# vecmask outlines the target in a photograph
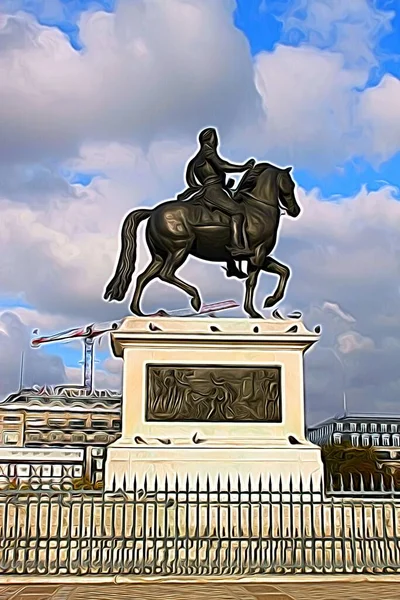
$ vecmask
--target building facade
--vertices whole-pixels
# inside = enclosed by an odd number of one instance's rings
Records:
[[[104,460],[107,446],[121,436],[121,394],[105,390],[89,392],[85,388],[60,386],[55,388],[26,389],[11,395],[0,404],[0,446],[6,449],[17,448],[36,449],[50,448],[59,449],[63,448],[82,449],[84,465],[83,474],[95,481],[101,478]]]
[[[321,446],[328,445],[339,444],[347,442],[354,446],[400,447],[400,416],[354,415],[345,415],[343,416],[330,418],[318,424],[308,428],[307,432],[308,438],[311,442]]]

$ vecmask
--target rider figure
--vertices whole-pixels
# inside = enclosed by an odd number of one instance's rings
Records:
[[[218,143],[218,136],[216,130],[212,128],[207,128],[202,131],[199,136],[200,149],[194,158],[189,161],[186,173],[187,190],[178,195],[178,200],[184,200],[196,194],[209,208],[219,210],[230,217],[232,225],[231,238],[231,246],[227,248],[233,256],[244,256],[253,254],[249,247],[245,226],[245,214],[242,205],[234,199],[229,189],[234,184],[234,180],[230,179],[226,182],[226,173],[243,172],[253,167],[255,163],[254,158],[241,165],[230,163],[220,158],[217,151]]]

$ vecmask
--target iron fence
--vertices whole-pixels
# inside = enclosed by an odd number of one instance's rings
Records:
[[[11,575],[108,575],[128,574],[140,576],[219,576],[298,573],[302,574],[395,573],[400,572],[400,504],[395,499],[379,498],[369,502],[358,498],[340,498],[325,495],[322,487],[300,485],[296,490],[290,482],[288,488],[260,480],[257,484],[228,481],[224,488],[219,482],[212,488],[208,480],[203,487],[198,480],[193,485],[155,481],[151,484],[145,480],[141,490],[134,480],[132,492],[115,491],[110,493],[87,491],[74,492],[21,490],[0,492],[0,573]]]
[[[369,499],[388,498],[398,499],[400,502],[400,493],[399,480],[392,475],[382,475],[376,476],[372,475],[366,477],[358,473],[350,473],[345,476],[341,474],[336,474],[334,478],[332,475],[327,476],[326,489],[327,494],[332,496],[353,498],[355,497],[362,498],[365,500]]]

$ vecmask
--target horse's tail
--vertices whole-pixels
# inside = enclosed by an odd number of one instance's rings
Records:
[[[140,222],[148,218],[153,210],[150,209],[141,209],[133,211],[126,217],[121,230],[121,250],[115,274],[107,286],[104,294],[104,298],[110,301],[114,300],[121,301],[123,300],[129,287],[133,273],[135,269],[136,255],[136,234],[137,228]]]

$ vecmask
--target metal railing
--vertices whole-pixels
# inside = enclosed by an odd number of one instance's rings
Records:
[[[65,492],[24,490],[0,492],[0,574],[17,575],[106,575],[129,574],[139,576],[252,576],[265,574],[372,573],[400,573],[400,503],[393,499],[378,498],[371,502],[356,498],[340,498],[325,495],[322,487],[301,485],[296,490],[290,481],[287,490],[280,484],[274,487],[271,481],[244,484],[239,481],[228,480],[223,488],[219,482],[212,488],[210,482],[179,485],[178,480],[173,483],[155,481],[150,484],[145,480],[141,490],[135,479],[131,492]]]
[[[400,481],[392,475],[385,474],[365,476],[358,473],[350,473],[345,476],[341,474],[331,475],[327,476],[326,489],[326,493],[331,496],[344,497],[356,497],[365,499],[392,498],[397,498],[400,502]]]

